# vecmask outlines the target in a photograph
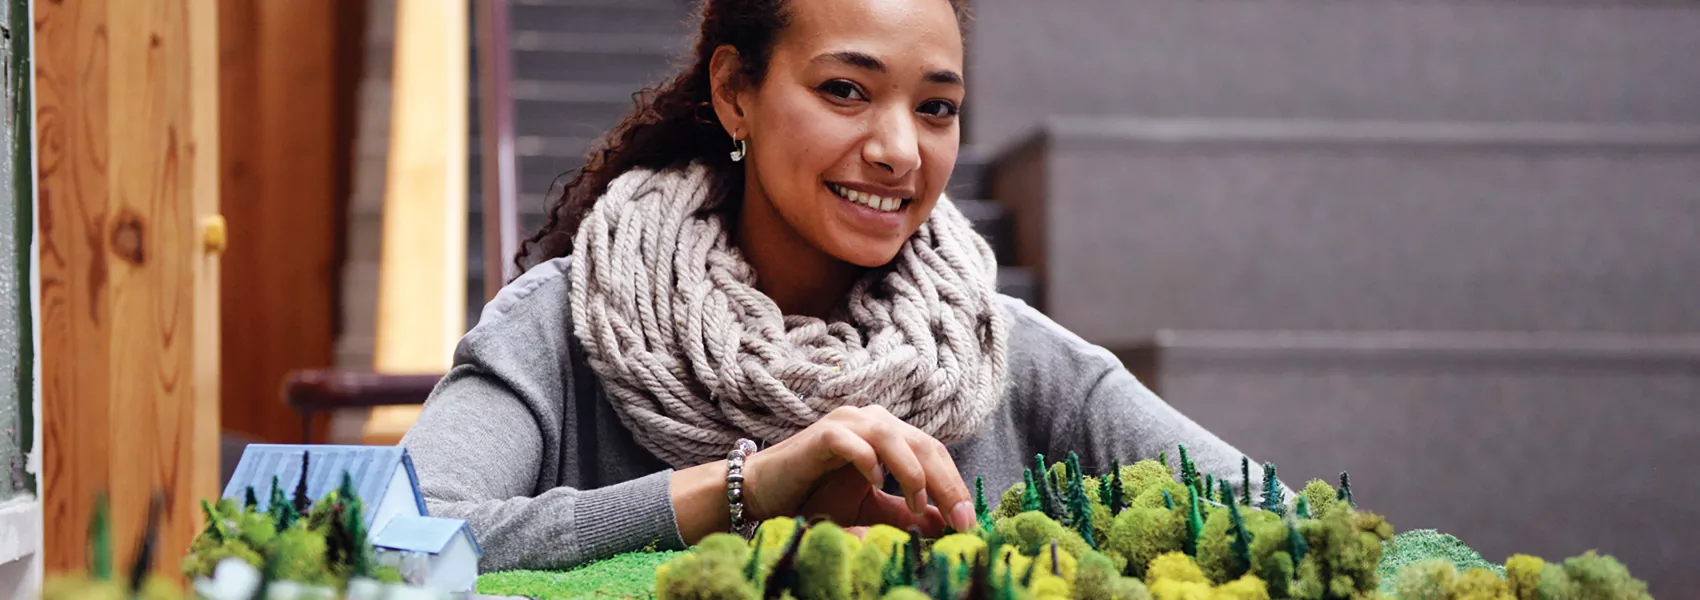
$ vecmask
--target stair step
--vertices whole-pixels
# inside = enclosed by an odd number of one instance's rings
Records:
[[[1690,476],[1692,457],[1700,454],[1700,336],[1459,332],[1180,331],[1164,331],[1156,338],[1118,352],[1129,369],[1171,405],[1257,460],[1274,462],[1290,487],[1345,471],[1351,473],[1358,500],[1404,531],[1430,528],[1457,535],[1494,562],[1518,552],[1551,557],[1575,556],[1591,549],[1617,557],[1656,594],[1700,587],[1700,571],[1668,559],[1692,548],[1691,532],[1700,530],[1700,512],[1684,507],[1700,494],[1700,480]],[[1661,519],[1599,519],[1598,514],[1617,514],[1626,506],[1658,507]],[[1605,482],[1611,494],[1589,493]]]
[[[670,2],[621,2],[570,4],[514,3],[509,12],[510,24],[516,32],[545,32],[549,34],[600,33],[611,32],[667,35],[677,38],[693,32],[692,12],[688,6]]]
[[[967,126],[979,141],[1001,147],[1048,115],[1138,114],[1150,118],[1211,117],[1629,123],[1700,123],[1700,69],[1694,68],[1700,22],[1700,3],[1683,0],[1592,2],[1528,0],[1393,0],[1366,2],[1295,0],[1094,0],[1061,3],[1024,0],[977,1],[968,45],[976,65]]]
[[[1044,266],[1045,311],[1064,326],[1099,344],[1126,343],[1162,329],[1316,329],[1700,331],[1700,243],[1700,168],[1700,127],[1199,120],[1054,118],[1041,133],[997,162],[993,196],[1011,212],[1018,264]]]

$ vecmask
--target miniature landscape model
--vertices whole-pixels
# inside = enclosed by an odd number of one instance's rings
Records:
[[[988,599],[1243,600],[1247,599],[1574,600],[1650,598],[1645,586],[1614,558],[1590,552],[1554,563],[1519,553],[1501,565],[1489,562],[1454,537],[1427,529],[1399,533],[1383,518],[1357,506],[1347,474],[1341,473],[1338,487],[1314,478],[1292,498],[1284,497],[1273,464],[1260,468],[1263,494],[1251,495],[1252,465],[1243,459],[1239,485],[1200,473],[1180,447],[1177,471],[1164,456],[1089,475],[1074,455],[1051,464],[1040,454],[1023,479],[990,503],[980,480],[975,481],[977,528],[927,540],[919,532],[874,525],[861,538],[826,520],[775,517],[762,523],[751,541],[731,534],[713,534],[686,551],[637,551],[566,571],[509,571],[474,576],[480,551],[464,521],[427,517],[406,450],[391,447],[251,445],[222,499],[202,504],[206,525],[181,560],[181,572],[192,584],[188,596],[170,580],[150,575],[157,500],[133,565],[115,572],[102,504],[91,522],[88,572],[48,579],[43,598],[250,599],[441,599],[476,593],[540,599],[594,598],[855,600]],[[249,481],[267,480],[263,490]]]
[[[1049,465],[1043,456],[994,504],[987,501],[981,480],[975,485],[978,528],[931,539],[887,526],[872,526],[861,539],[831,522],[779,517],[763,522],[751,542],[730,534],[711,535],[686,552],[635,552],[566,572],[523,571],[484,574],[477,585],[481,593],[546,599],[585,598],[734,599],[794,598],[799,600],[900,599],[1073,599],[1238,600],[1242,599],[1561,600],[1650,598],[1645,585],[1613,558],[1591,552],[1553,563],[1528,555],[1511,556],[1504,565],[1491,564],[1454,537],[1427,529],[1396,534],[1386,519],[1357,507],[1347,474],[1341,473],[1338,487],[1313,479],[1293,498],[1284,498],[1272,464],[1261,467],[1264,494],[1250,495],[1252,466],[1244,460],[1239,485],[1199,474],[1182,447],[1176,472],[1165,456],[1093,474],[1083,472],[1075,455]]]

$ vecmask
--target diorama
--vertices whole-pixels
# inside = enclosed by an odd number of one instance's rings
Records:
[[[162,578],[146,576],[153,559],[152,524],[127,575],[113,573],[102,511],[90,526],[90,566],[86,573],[49,579],[44,598],[370,599],[459,598],[471,593],[541,599],[591,598],[860,600],[1013,600],[1034,599],[1131,600],[1371,599],[1428,600],[1626,600],[1650,598],[1645,585],[1612,557],[1591,552],[1554,562],[1520,554],[1494,565],[1454,537],[1427,529],[1397,533],[1385,519],[1356,505],[1348,474],[1341,473],[1337,485],[1313,478],[1293,498],[1284,497],[1274,465],[1261,465],[1262,494],[1252,495],[1253,466],[1245,460],[1237,483],[1199,473],[1182,446],[1174,468],[1166,455],[1087,474],[1074,455],[1053,463],[1039,455],[1020,481],[989,502],[981,479],[975,485],[977,528],[926,539],[919,531],[874,525],[860,537],[825,519],[775,518],[762,523],[751,540],[729,534],[712,534],[688,550],[634,552],[566,571],[518,571],[475,574],[481,550],[466,522],[428,517],[405,449],[384,447],[254,445],[249,449],[221,500],[203,503],[207,524],[180,563],[193,588],[186,594]]]

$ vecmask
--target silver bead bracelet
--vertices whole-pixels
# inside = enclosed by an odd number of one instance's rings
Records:
[[[753,538],[756,526],[754,522],[746,521],[743,499],[743,484],[744,480],[743,469],[746,458],[756,452],[758,448],[754,441],[747,439],[739,439],[732,450],[727,454],[728,470],[726,479],[727,491],[727,498],[729,506],[732,532],[741,536],[747,540]]]

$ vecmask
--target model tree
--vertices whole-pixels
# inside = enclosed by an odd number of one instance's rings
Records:
[[[1024,481],[1025,485],[1022,495],[1021,512],[1039,511],[1043,509],[1043,505],[1040,499],[1038,487],[1031,469],[1024,469]]]
[[[1284,499],[1278,479],[1276,466],[1272,463],[1265,462],[1263,466],[1263,487],[1261,508],[1279,515],[1284,514]]]
[[[1249,457],[1242,456],[1242,486],[1240,504],[1251,506],[1250,494],[1249,465]]]
[[[1108,489],[1109,505],[1112,515],[1119,515],[1128,506],[1125,488],[1121,476],[1121,471],[1119,460],[1113,460]]]

